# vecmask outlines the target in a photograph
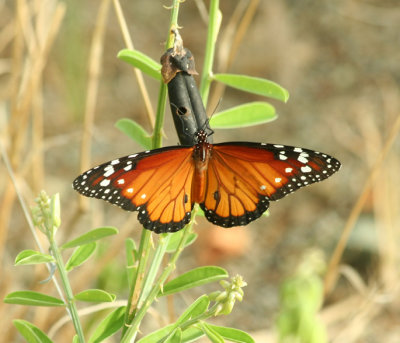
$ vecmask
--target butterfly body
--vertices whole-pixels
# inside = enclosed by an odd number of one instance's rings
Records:
[[[194,204],[199,203],[209,221],[219,226],[226,227],[245,225],[261,216],[269,206],[269,202],[279,199],[303,186],[320,181],[327,178],[339,169],[340,162],[328,155],[311,150],[282,145],[246,142],[231,142],[215,144],[208,143],[205,131],[199,131],[197,135],[197,143],[192,146],[174,146],[157,149],[127,156],[105,163],[86,172],[74,180],[73,187],[83,195],[105,200],[126,210],[139,212],[138,219],[144,227],[157,233],[179,231],[189,222]]]

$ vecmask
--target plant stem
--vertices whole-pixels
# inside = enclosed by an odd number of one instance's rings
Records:
[[[210,2],[209,19],[207,39],[206,48],[204,59],[203,68],[201,75],[200,92],[201,97],[205,106],[207,105],[208,97],[211,83],[212,69],[215,51],[215,44],[219,30],[220,22],[219,4],[219,0],[211,0]]]
[[[135,274],[134,273],[133,281],[131,285],[130,294],[128,300],[127,308],[125,314],[125,318],[124,320],[125,324],[123,328],[122,335],[124,335],[127,329],[127,327],[132,320],[136,312],[137,304],[141,290],[142,281],[144,277],[149,256],[151,232],[143,229],[142,232],[138,255],[139,257],[139,264]]]
[[[151,305],[158,295],[160,290],[162,289],[162,286],[168,277],[175,268],[175,264],[181,253],[183,251],[184,245],[188,236],[191,231],[193,224],[193,220],[183,229],[184,232],[177,248],[167,266],[163,271],[157,281],[152,288],[149,294],[144,301],[142,306],[137,312],[130,326],[123,337],[120,343],[126,343],[131,342],[131,340],[137,333],[140,324],[147,311]]]
[[[126,339],[127,334],[133,331],[129,328],[133,319],[136,320],[136,309],[138,302],[147,293],[150,286],[150,282],[155,276],[159,267],[158,258],[154,260],[150,268],[150,270],[152,277],[147,279],[142,286],[142,282],[151,250],[150,240],[151,236],[151,231],[143,229],[139,249],[139,256],[140,256],[138,268],[133,281],[125,317],[125,325],[122,334],[122,340],[129,342],[131,341]],[[164,120],[167,92],[167,86],[161,80],[157,108],[156,119],[152,139],[152,148],[159,148],[162,144],[162,128]],[[177,22],[180,4],[180,0],[173,0],[170,24],[166,46],[166,49],[172,47],[174,37],[171,32],[171,29],[178,27]],[[133,339],[137,332],[132,332],[129,339]],[[164,242],[166,248],[169,238],[169,236]],[[165,247],[160,257],[161,260],[165,252]],[[140,324],[140,320],[136,323]]]
[[[164,234],[162,238],[161,236],[158,244],[150,266],[147,273],[139,299],[136,307],[142,307],[143,299],[146,298],[150,291],[151,286],[155,279],[164,257],[167,246],[171,236],[171,234]]]
[[[79,339],[79,342],[84,343],[85,341],[81,324],[79,318],[72,290],[63,261],[61,255],[60,251],[56,243],[52,234],[49,234],[48,237],[51,248],[52,253],[56,261],[57,267],[60,275],[61,281],[66,297],[67,308],[70,314],[76,332]]]

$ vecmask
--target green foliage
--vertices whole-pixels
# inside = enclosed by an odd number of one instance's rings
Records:
[[[122,132],[142,146],[145,150],[151,149],[152,146],[151,137],[143,127],[139,124],[132,120],[127,118],[119,119],[115,125],[115,126]]]
[[[170,238],[165,252],[172,253],[176,252],[176,250],[181,240],[183,235],[183,231],[178,231],[178,232],[170,234]],[[185,248],[193,243],[197,239],[198,235],[195,233],[190,233],[187,237],[184,243]]]
[[[48,295],[33,291],[16,291],[8,294],[4,299],[4,303],[15,304],[25,305],[32,306],[66,306],[63,300]]]
[[[97,228],[90,231],[66,243],[61,246],[61,249],[73,248],[74,247],[85,245],[90,243],[112,235],[114,235],[118,233],[117,229],[113,227],[100,227],[102,228]]]
[[[226,308],[226,299],[236,299],[238,294],[243,294],[241,287],[246,286],[241,278],[237,276],[228,281],[220,282],[225,291],[217,291],[211,294],[204,294],[194,301],[178,318],[174,323],[166,326],[140,339],[137,343],[168,342],[174,342],[179,338],[178,342],[192,342],[198,338],[205,336],[212,342],[225,342],[224,338],[233,342],[254,343],[250,335],[240,330],[227,327],[215,326],[208,323],[207,320],[218,315],[228,314],[228,312],[220,309]]]
[[[288,91],[276,83],[265,79],[243,75],[227,74],[216,74],[211,77],[215,80],[225,84],[226,85],[240,90],[259,95],[272,98],[286,103],[289,98],[289,94]]]
[[[271,105],[265,102],[253,102],[234,107],[217,113],[211,117],[210,122],[210,126],[213,128],[223,128],[221,129],[235,128],[258,125],[266,123],[276,119],[277,117],[275,112],[275,108]]]
[[[122,60],[137,68],[146,74],[150,76],[159,81],[161,81],[161,65],[145,54],[137,50],[122,49],[118,54],[117,57]]]
[[[98,343],[104,341],[104,340],[120,330],[124,322],[124,314],[127,308],[123,307],[119,307],[106,316],[99,324],[92,334],[88,342],[91,343]]]
[[[47,335],[34,325],[24,320],[14,320],[13,323],[17,329],[26,340],[27,342],[32,343],[50,343],[52,342],[50,338],[49,339]]]
[[[107,292],[103,290],[97,289],[89,289],[76,294],[74,297],[75,300],[90,302],[111,302],[115,301],[116,296]]]
[[[277,326],[279,334],[279,342],[294,341],[300,343],[323,343],[327,342],[327,337],[326,330],[323,324],[317,316],[317,314],[322,304],[323,298],[323,284],[320,275],[325,266],[325,262],[319,251],[310,251],[303,259],[299,266],[295,276],[285,281],[281,287],[281,310],[277,322]]]
[[[54,258],[50,255],[41,253],[33,250],[24,250],[18,254],[15,260],[15,266],[24,265],[38,264],[51,262],[55,262]]]
[[[205,267],[199,267],[191,270],[179,276],[165,284],[159,295],[162,296],[167,295],[175,293],[205,284],[212,282],[215,282],[228,277],[228,274],[226,270],[222,268],[213,266],[207,266]]]
[[[80,266],[82,264],[92,256],[97,246],[96,242],[89,242],[91,243],[84,244],[77,247],[67,262],[65,267],[67,271],[70,271],[76,267]]]

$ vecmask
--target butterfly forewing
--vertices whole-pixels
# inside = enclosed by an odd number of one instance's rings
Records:
[[[74,189],[86,196],[102,199],[130,211],[139,211],[138,219],[145,228],[157,232],[173,232],[179,230],[190,221],[190,215],[193,205],[191,198],[191,191],[194,168],[192,160],[193,147],[181,147],[177,146],[153,150],[127,156],[108,162],[89,170],[78,177],[73,183]]]
[[[206,192],[204,201],[201,205],[208,220],[224,227],[228,227],[247,224],[256,219],[268,208],[270,200],[277,200],[301,187],[326,179],[340,168],[340,162],[334,158],[325,154],[306,149],[289,146],[243,142],[228,142],[214,145],[208,167],[208,176]]]

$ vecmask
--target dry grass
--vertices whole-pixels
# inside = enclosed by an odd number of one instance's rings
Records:
[[[260,342],[274,341],[273,323],[278,311],[277,294],[279,283],[292,273],[302,252],[312,246],[322,249],[330,262],[326,277],[326,301],[320,315],[326,325],[332,342],[397,342],[400,335],[399,323],[400,259],[400,189],[397,178],[400,173],[399,147],[400,109],[398,32],[400,28],[400,7],[395,0],[382,3],[355,1],[314,1],[305,2],[241,1],[221,1],[224,17],[215,69],[269,78],[285,86],[292,95],[288,105],[276,104],[280,117],[276,122],[262,127],[215,133],[215,140],[255,140],[298,145],[329,152],[343,162],[343,168],[333,179],[303,191],[271,206],[271,215],[247,227],[249,248],[241,257],[230,257],[220,263],[233,273],[241,273],[248,283],[244,302],[238,305],[232,315],[222,319],[224,324],[255,332]],[[79,171],[97,163],[141,149],[119,133],[112,125],[118,118],[129,117],[151,130],[158,83],[139,75],[137,82],[129,67],[115,57],[120,49],[133,45],[157,60],[162,53],[162,43],[167,35],[168,13],[161,2],[132,3],[107,0],[91,2],[17,0],[0,2],[0,142],[9,159],[18,188],[12,182],[4,163],[0,163],[0,215],[1,297],[14,290],[29,289],[55,295],[53,283],[39,284],[48,274],[44,267],[13,267],[13,261],[19,250],[36,248],[16,193],[30,206],[40,189],[61,193],[63,224],[58,235],[61,242],[98,225],[115,225],[121,233],[106,245],[97,257],[71,274],[74,291],[100,286],[120,293],[123,277],[123,250],[125,237],[138,237],[139,227],[134,216],[94,200],[81,207],[82,198],[72,192],[70,184]],[[61,310],[7,305],[0,302],[0,313],[5,331],[3,341],[19,341],[11,319],[22,318],[32,321],[46,332],[52,332],[56,342],[70,342],[73,334],[70,323],[53,330],[65,313]],[[201,2],[187,2],[182,5],[180,23],[185,44],[194,54],[200,71],[206,30]],[[255,97],[216,87],[210,102],[210,109],[242,103]],[[204,238],[189,251],[179,268],[185,270],[198,264],[198,249],[207,250]],[[164,128],[167,135],[166,144],[177,144],[169,117]],[[83,322],[88,331],[94,324],[88,320]],[[185,294],[189,302],[193,295]]]

